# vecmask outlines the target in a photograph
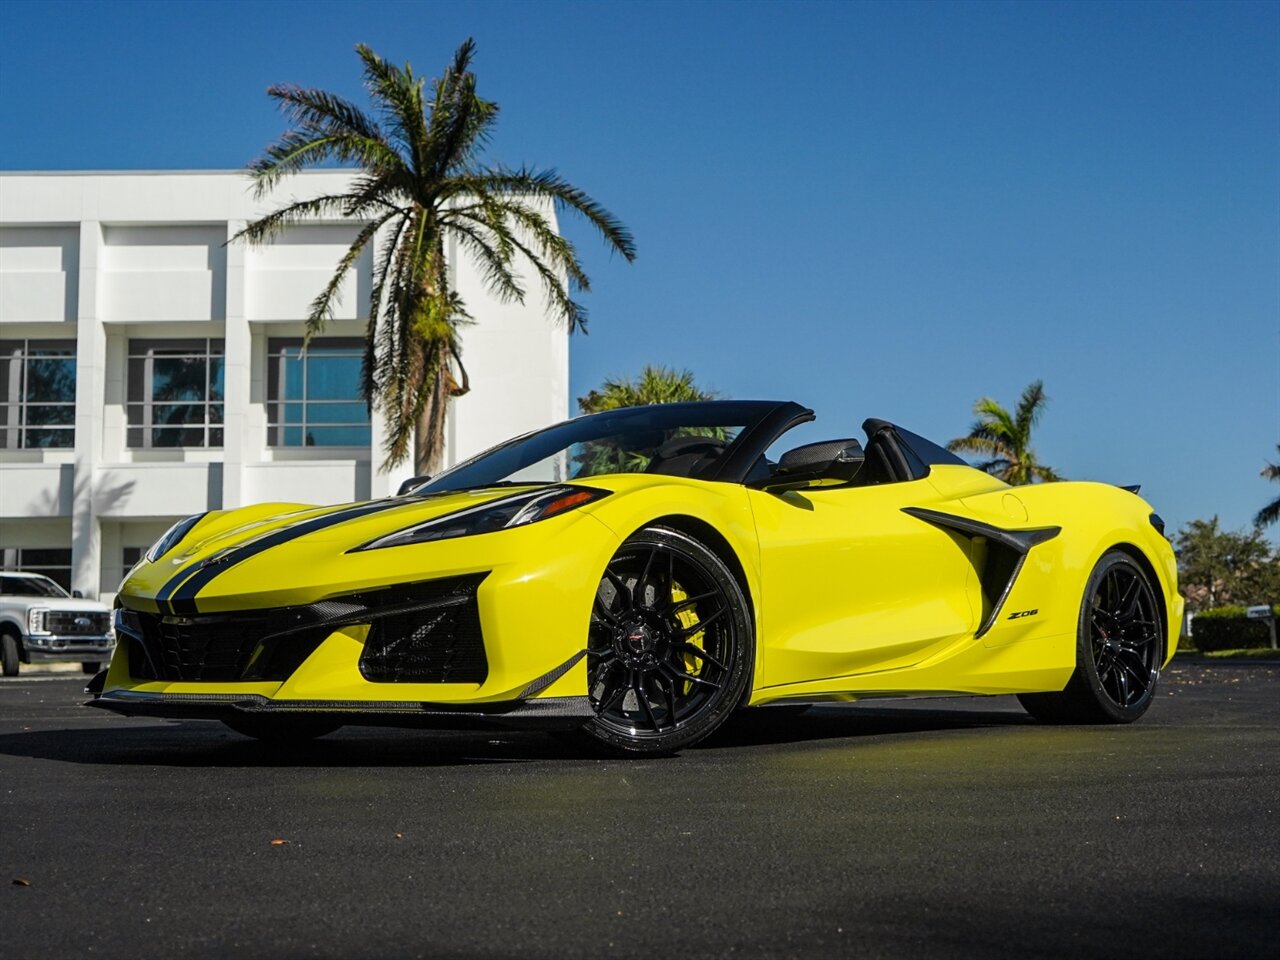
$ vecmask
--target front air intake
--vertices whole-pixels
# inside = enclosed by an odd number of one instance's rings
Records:
[[[419,595],[417,608],[379,617],[372,622],[359,664],[362,675],[371,682],[388,683],[484,683],[488,669],[481,628],[476,593],[483,575],[436,581],[418,585],[419,590],[430,587],[431,596]]]

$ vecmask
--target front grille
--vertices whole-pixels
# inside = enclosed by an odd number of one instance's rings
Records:
[[[131,677],[146,680],[225,682],[287,679],[334,630],[343,625],[371,624],[369,639],[359,665],[367,679],[423,681],[424,676],[443,678],[425,682],[465,681],[479,674],[482,681],[487,672],[474,594],[484,574],[379,589],[325,600],[305,606],[187,616],[164,616],[122,608],[120,631],[127,639]],[[424,632],[432,641],[427,651],[421,643],[387,644],[384,640]],[[457,622],[459,641],[450,642],[448,624]],[[371,652],[375,637],[382,637]]]
[[[60,636],[92,636],[96,637],[105,635],[110,627],[111,615],[105,612],[90,612],[58,611],[54,610],[46,615],[46,628],[49,633]]]
[[[260,669],[250,670],[253,665],[278,644],[267,642],[269,617],[264,615],[231,614],[189,617],[163,617],[158,615],[128,611],[124,619],[125,626],[139,625],[139,635],[130,636],[131,675],[143,679],[224,682],[248,679],[284,679],[288,675],[268,676]],[[308,653],[322,640],[321,636],[313,639]]]
[[[476,594],[482,575],[418,585],[434,588],[434,601],[429,608],[392,614],[373,621],[360,662],[361,674],[370,682],[484,683],[488,670]]]

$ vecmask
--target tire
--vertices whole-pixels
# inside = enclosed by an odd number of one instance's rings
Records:
[[[82,661],[81,664],[82,673],[86,675],[95,675],[101,670],[103,665],[97,661]]]
[[[237,733],[266,742],[279,744],[305,742],[327,735],[339,729],[343,723],[323,717],[271,715],[259,716],[245,714],[223,718],[222,723]]]
[[[751,676],[754,659],[750,608],[736,579],[721,559],[701,542],[677,530],[656,526],[643,529],[624,542],[608,565],[598,587],[589,628],[587,667],[589,696],[598,715],[581,729],[578,739],[600,751],[623,756],[666,755],[699,742],[719,727],[738,705]]]
[[[1087,580],[1078,621],[1076,670],[1062,692],[1022,694],[1017,698],[1032,716],[1045,723],[1130,723],[1143,716],[1153,700],[1165,649],[1164,626],[1154,587],[1144,570],[1125,552],[1113,549],[1103,556]]]
[[[17,676],[20,668],[20,654],[18,638],[9,632],[0,636],[0,671],[7,677]]]

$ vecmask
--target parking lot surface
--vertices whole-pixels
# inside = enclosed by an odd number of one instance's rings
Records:
[[[82,708],[81,677],[36,673],[0,683],[0,951],[10,957],[814,957],[1275,957],[1280,935],[1280,665],[1174,664],[1146,718],[1130,727],[1046,727],[1033,723],[1011,698],[886,701],[814,708],[801,715],[767,709],[745,715],[707,745],[664,760],[625,761],[588,759],[544,735],[461,735],[351,727],[301,748],[273,750],[212,723],[126,719]]]

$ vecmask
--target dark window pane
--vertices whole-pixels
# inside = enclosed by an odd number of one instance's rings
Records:
[[[62,429],[33,427],[25,429],[24,446],[28,448],[70,448],[74,446],[74,429]]]
[[[163,447],[167,448],[188,446],[197,447],[204,446],[204,427],[196,428],[155,428],[151,431],[153,447]]]
[[[224,443],[223,434],[223,429],[214,427],[209,429],[209,447],[222,447]]]
[[[31,404],[26,407],[26,420],[28,425],[73,425],[75,418],[75,409],[73,405],[49,405]]]
[[[224,400],[224,362],[221,356],[210,358],[209,365],[209,373],[210,381],[209,400]]]
[[[154,361],[152,381],[152,401],[204,400],[206,396],[206,371],[208,362],[206,358],[158,358]]]
[[[368,446],[371,441],[371,431],[369,426],[313,427],[309,426],[306,431],[306,446]]]
[[[153,407],[152,414],[153,427],[174,426],[185,424],[203,424],[206,419],[206,407],[202,404],[183,404],[181,405],[157,405]]]
[[[75,402],[75,358],[32,358],[27,360],[25,398],[30,402]]]
[[[208,409],[208,417],[210,423],[223,423],[223,405],[219,403],[215,403],[210,405]]]

